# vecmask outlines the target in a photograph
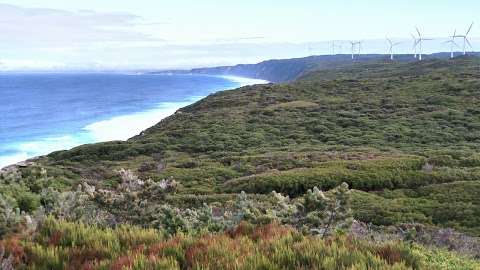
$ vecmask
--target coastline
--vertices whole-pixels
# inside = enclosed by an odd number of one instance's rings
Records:
[[[139,134],[144,130],[151,127],[167,117],[173,114],[181,108],[187,106],[205,98],[205,96],[191,96],[187,100],[175,102],[164,102],[160,103],[154,108],[129,114],[115,116],[109,119],[93,122],[83,127],[80,133],[48,138],[27,142],[20,143],[16,146],[21,152],[6,156],[0,156],[0,170],[7,167],[41,156],[48,154],[55,151],[66,150],[85,144],[96,143],[119,140],[126,140],[134,136]],[[236,88],[250,85],[270,83],[268,81],[259,79],[253,79],[235,76],[219,76],[207,75],[205,76],[221,77],[237,84]],[[235,88],[219,89],[211,93],[216,92]]]
[[[190,105],[206,97],[207,96],[191,96],[186,101],[172,102],[165,102],[161,103],[155,108],[145,111],[131,114],[116,116],[112,118],[92,123],[84,127],[83,130],[87,131],[94,138],[95,142],[101,142],[119,140],[126,140],[139,134],[143,131],[153,126],[162,120],[174,114],[175,112],[183,107]],[[237,87],[241,87],[250,85],[270,83],[268,81],[235,76],[213,76],[224,78],[230,81],[238,84]],[[230,89],[223,89],[214,92],[216,92]],[[120,128],[126,126],[129,128]]]

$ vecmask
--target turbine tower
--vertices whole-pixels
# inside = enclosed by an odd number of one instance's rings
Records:
[[[351,47],[351,57],[353,61],[354,59],[355,55],[355,51],[357,44],[358,46],[358,54],[360,54],[361,46],[361,42],[359,41],[350,41]]]
[[[354,60],[355,47],[356,43],[357,42],[351,41],[350,40],[351,48],[351,59]]]
[[[419,61],[422,61],[423,47],[423,41],[434,40],[430,38],[423,38],[419,29],[416,26],[416,30],[418,34],[418,38],[417,40],[419,48]]]
[[[456,31],[455,29],[453,36],[452,34],[451,39],[443,43],[450,44],[450,58],[454,58],[454,47],[458,47],[458,45],[455,41],[456,35]]]
[[[389,44],[389,48],[388,53],[390,54],[390,58],[393,62],[394,58],[394,55],[393,48],[396,46],[401,44],[401,42],[395,42],[397,43],[391,42],[393,41],[388,38],[387,39],[387,40]]]
[[[472,21],[472,23],[468,29],[465,35],[457,35],[454,37],[462,38],[463,40],[463,55],[466,55],[466,45],[468,44],[469,47],[473,49],[473,48],[468,38],[468,34],[469,34],[472,28],[474,23]]]

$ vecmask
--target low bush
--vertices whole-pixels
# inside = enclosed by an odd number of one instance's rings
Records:
[[[227,232],[216,234],[207,234],[199,236],[179,235],[169,239],[163,239],[159,233],[153,230],[144,230],[132,227],[122,227],[115,229],[103,229],[93,226],[61,222],[49,219],[35,237],[26,239],[21,242],[22,253],[16,252],[11,245],[0,244],[12,258],[18,268],[58,270],[69,269],[224,269],[363,269],[389,270],[416,269],[476,270],[480,265],[477,261],[442,250],[430,249],[417,245],[410,245],[397,241],[377,244],[347,236],[334,235],[323,240],[315,236],[304,236],[293,228],[272,224],[255,226],[243,223]]]

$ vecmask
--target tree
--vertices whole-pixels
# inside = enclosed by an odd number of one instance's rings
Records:
[[[351,225],[353,220],[352,215],[350,199],[350,191],[347,183],[342,183],[341,185],[330,192],[330,194],[326,195],[315,186],[312,190],[308,190],[304,197],[304,205],[305,216],[303,219],[303,225],[309,232],[321,235],[323,238],[338,229],[348,229]]]
[[[22,216],[19,209],[13,209],[8,202],[4,199],[2,195],[0,193],[0,237],[1,237],[10,232],[11,232],[16,229],[16,228],[20,223],[22,219]]]

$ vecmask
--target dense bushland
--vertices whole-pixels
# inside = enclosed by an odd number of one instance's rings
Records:
[[[237,268],[263,265],[274,269],[280,261],[308,268],[337,263],[344,260],[320,258],[312,250],[322,250],[332,242],[322,240],[315,248],[305,250],[309,257],[302,259],[295,243],[280,248],[293,256],[293,260],[263,249],[264,245],[249,237],[238,239],[223,231],[231,231],[244,219],[257,228],[272,223],[290,226],[270,225],[294,235],[303,234],[298,245],[315,246],[312,234],[331,237],[348,248],[358,245],[373,245],[375,250],[384,244],[356,242],[346,236],[331,236],[351,223],[350,217],[369,226],[380,226],[379,235],[385,235],[385,230],[397,230],[408,224],[419,224],[433,228],[452,228],[459,231],[446,237],[456,243],[462,232],[474,237],[480,235],[480,184],[480,108],[480,59],[472,57],[462,57],[452,60],[430,60],[416,63],[365,62],[309,73],[292,83],[250,86],[214,94],[185,108],[126,142],[110,142],[81,146],[68,151],[60,151],[37,159],[24,166],[12,167],[0,172],[0,235],[14,235],[26,230],[40,238],[22,240],[27,242],[30,257],[42,269],[41,261],[49,262],[53,268],[69,265],[78,252],[89,253],[81,248],[61,247],[61,243],[45,244],[51,233],[34,229],[49,215],[61,220],[63,226],[81,230],[99,230],[98,242],[108,235],[112,249],[104,250],[95,267],[120,269],[124,265],[140,268],[209,268],[201,262],[185,262],[188,252],[183,249],[172,251],[179,256],[156,256],[152,262],[148,252],[118,242],[113,228],[122,225],[124,230],[141,230],[131,225],[155,230],[154,242],[173,246],[171,235],[182,235],[181,246],[196,242],[203,247],[205,238],[218,239],[257,253],[254,261],[242,261]],[[444,259],[458,261],[454,255],[401,243],[395,243],[396,260],[390,261],[369,248],[360,252],[350,265],[366,260],[382,267],[413,267],[414,262],[409,260],[411,253],[422,254],[416,263],[440,264]],[[341,208],[334,199],[343,181],[353,189],[347,215],[330,215]],[[410,236],[418,243],[437,246],[444,240],[427,241],[428,235],[445,235],[438,233],[424,233],[421,240],[405,232],[395,240],[408,240]],[[473,248],[443,245],[447,248],[476,256]],[[212,246],[212,253],[195,255],[190,260],[221,254]],[[328,217],[338,217],[332,229]],[[127,249],[129,254],[118,253],[117,249]],[[224,267],[230,267],[230,261],[226,261]]]

